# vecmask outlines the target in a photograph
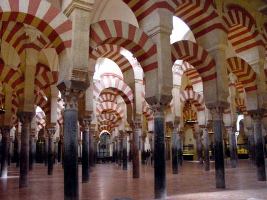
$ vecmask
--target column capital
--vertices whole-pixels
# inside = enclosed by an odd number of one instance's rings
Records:
[[[18,112],[17,115],[19,119],[20,122],[24,124],[25,123],[31,123],[31,121],[35,114],[35,112],[28,112],[20,111],[22,112]]]
[[[90,131],[90,127],[91,121],[92,121],[91,116],[86,116],[88,117],[84,117],[80,120],[83,130],[89,132]]]
[[[258,110],[248,111],[249,114],[254,121],[257,120],[261,120],[263,117],[264,115],[264,111],[265,113],[264,109],[260,109]]]
[[[56,131],[56,127],[48,127],[47,130],[47,134],[49,138],[53,138],[54,135]]]

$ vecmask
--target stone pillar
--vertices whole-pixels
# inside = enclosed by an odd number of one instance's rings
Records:
[[[58,87],[61,92],[63,99],[65,103],[65,108],[63,113],[64,123],[64,182],[64,200],[79,200],[78,177],[78,135],[77,137],[78,131],[78,97],[84,92],[86,88],[83,82],[77,81],[70,81],[71,83],[66,82],[62,82]],[[74,77],[79,77],[78,74]],[[81,76],[84,75],[82,72]],[[71,86],[68,85],[71,84]]]
[[[31,131],[29,143],[29,149],[30,147],[29,156],[29,170],[31,171],[33,168],[35,153],[34,154],[35,146],[34,148],[35,142],[35,131],[33,128]]]
[[[234,168],[238,167],[237,166],[238,155],[237,154],[237,145],[235,133],[233,129],[233,127],[229,126],[231,127],[226,127],[226,132],[227,130],[229,140],[230,156],[231,167]]]
[[[119,139],[119,166],[121,167],[123,163],[123,136],[124,135],[120,134]]]
[[[210,162],[209,147],[209,135],[208,130],[207,128],[203,128],[203,140],[204,156],[204,165],[205,171],[209,171],[210,169]]]
[[[200,164],[203,164],[203,160],[202,149],[201,132],[202,131],[198,131],[196,138],[197,152],[198,160]]]
[[[44,139],[44,163],[46,167],[48,163],[48,147],[49,139],[46,133],[45,132]],[[44,131],[47,132],[47,130]]]
[[[178,157],[178,132],[176,127],[173,127],[172,138],[172,170],[173,174],[178,174],[178,166],[179,162]]]
[[[123,165],[123,170],[127,170],[127,159],[128,161],[127,156],[127,135],[124,133],[123,137],[122,135],[123,139],[122,144],[123,142],[122,147],[122,151]]]
[[[222,133],[223,135],[222,128],[223,124],[222,113],[223,109],[219,107],[215,107],[217,108],[212,108],[211,111],[213,123],[214,136],[215,146],[215,164],[216,184],[216,188],[225,188],[225,174],[224,159],[223,140]]]
[[[164,127],[164,116],[163,107],[162,107],[158,105],[153,107],[154,111],[154,188],[155,198],[158,199],[164,199],[166,195],[166,172],[165,153],[165,147],[164,143],[165,135],[164,137],[165,132]]]
[[[255,149],[255,156],[257,171],[257,177],[258,181],[266,181],[265,161],[264,148],[263,143],[262,128],[262,111],[256,111],[250,114],[253,120],[254,131]]]
[[[9,150],[10,134],[10,128],[9,126],[5,126],[1,128],[2,136],[1,154],[1,172],[0,177],[5,178],[7,177],[8,171],[8,158]]]
[[[48,175],[52,175],[53,174],[53,170],[54,156],[54,145],[53,138],[56,131],[56,127],[55,126],[51,126],[47,128],[48,140],[48,148],[47,159],[48,171]]]
[[[182,132],[180,132],[182,131],[178,132],[177,139],[177,143],[178,157],[178,162],[180,165],[181,166],[182,166],[183,160],[183,155],[182,140]]]
[[[20,158],[21,144],[21,132],[17,132],[17,153],[16,151],[17,154],[16,167],[19,167],[20,163]]]
[[[255,145],[254,132],[254,128],[252,127],[247,127],[249,133],[248,133],[249,149],[250,158],[253,164],[256,164],[256,158]]]
[[[21,141],[20,160],[20,169],[19,186],[20,188],[27,187],[28,185],[28,180],[29,160],[29,137],[31,128],[31,121],[33,116],[34,116],[33,112],[19,112],[18,115],[19,119],[22,124],[21,135]]]
[[[145,148],[145,141],[146,137],[143,135],[139,138],[141,138],[141,163],[144,164],[145,164],[145,160],[146,158],[145,153],[146,155]]]
[[[94,129],[90,128],[89,133],[89,163],[90,167],[94,167],[95,166],[94,153],[95,155],[94,150]]]
[[[133,164],[133,178],[139,178],[140,174],[139,155],[139,147],[138,149],[139,143],[139,137],[141,134],[141,119],[138,117],[137,116],[134,122],[133,141],[132,139],[133,145],[132,143],[133,150],[132,148],[133,158],[132,162]]]
[[[89,181],[89,142],[90,144],[89,137],[89,130],[91,119],[92,118],[86,117],[82,120],[83,127],[82,140],[82,182],[85,183]]]

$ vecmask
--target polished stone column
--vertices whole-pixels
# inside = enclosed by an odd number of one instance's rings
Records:
[[[20,165],[20,158],[21,144],[21,134],[19,131],[17,134],[17,153],[16,151],[17,154],[16,167],[19,167]]]
[[[179,165],[178,161],[179,163],[178,158],[178,133],[177,128],[174,127],[173,130],[172,135],[172,139],[171,137],[172,141],[172,170],[173,174],[178,174],[178,163]]]
[[[95,154],[94,151],[94,138],[93,133],[94,135],[94,129],[91,129],[90,127],[89,134],[89,163],[90,167],[94,167],[95,166],[95,162],[94,155]]]
[[[78,130],[78,91],[71,89],[66,89],[66,91],[61,91],[65,104],[65,109],[63,114],[64,122],[64,200],[79,200],[78,177],[78,142],[77,138]]]
[[[146,158],[145,153],[146,155],[145,148],[145,141],[146,137],[143,135],[139,138],[141,138],[141,163],[144,164],[145,164],[145,160]]]
[[[157,106],[153,108],[154,110],[154,188],[155,198],[158,199],[164,199],[166,196],[166,173],[165,152],[165,147],[164,140],[165,138],[164,133],[165,135],[164,125],[165,121],[164,120],[164,114],[163,109],[161,106]]]
[[[252,163],[256,165],[256,154],[255,149],[256,151],[255,146],[254,132],[254,128],[252,127],[247,127],[247,129],[249,133],[248,138],[249,146],[249,150],[250,158],[252,162]]]
[[[33,112],[19,112],[18,115],[19,119],[22,124],[21,135],[21,142],[20,161],[20,169],[19,186],[20,188],[27,187],[28,185],[28,180],[29,160],[29,137],[31,129],[31,121],[34,114]]]
[[[44,165],[47,166],[48,164],[48,149],[49,139],[47,135],[44,135]]]
[[[238,167],[237,166],[238,155],[237,154],[237,145],[235,133],[233,129],[233,127],[226,127],[226,132],[227,130],[229,140],[230,156],[231,167],[234,168]]]
[[[223,140],[223,136],[222,138],[223,131],[222,127],[223,125],[222,114],[223,108],[216,107],[218,108],[212,108],[211,111],[213,123],[214,136],[215,146],[215,164],[216,184],[216,188],[225,188],[225,174],[224,159]]]
[[[123,155],[122,154],[123,160],[123,170],[127,170],[127,159],[128,161],[127,156],[127,135],[125,134],[121,137],[123,137],[123,142],[122,140],[123,144],[122,147],[123,147],[122,151]]]
[[[209,136],[208,129],[206,128],[201,129],[203,130],[203,140],[204,156],[204,165],[205,171],[209,171],[210,169],[210,162],[209,147]]]
[[[178,132],[177,137],[177,143],[178,157],[178,163],[181,167],[182,166],[183,160],[183,153],[182,144],[182,140],[181,136],[182,132],[180,132],[182,131]]]
[[[260,111],[256,111],[251,114],[252,120],[253,118],[254,134],[255,146],[255,150],[256,156],[255,154],[256,161],[257,173],[257,177],[258,181],[266,181],[265,161],[264,148],[263,144],[262,127],[262,119],[263,113]]]
[[[122,166],[123,158],[123,138],[121,134],[120,133],[119,140],[119,163],[118,163],[120,167]]]
[[[139,147],[138,149],[139,143],[139,137],[141,134],[141,119],[137,118],[138,119],[135,119],[134,123],[133,140],[132,139],[133,145],[132,143],[133,150],[132,148],[133,158],[132,162],[133,164],[133,178],[138,178],[140,177],[140,173],[139,154]]]
[[[56,131],[56,127],[55,126],[51,126],[47,128],[48,142],[48,152],[47,157],[48,157],[47,161],[48,169],[48,175],[52,175],[53,173],[54,156],[54,143],[53,138]]]
[[[31,171],[33,169],[34,161],[35,154],[34,152],[35,148],[34,145],[36,145],[35,142],[35,130],[31,130],[31,133],[29,143],[29,150],[30,148],[29,153],[29,170]]]
[[[198,160],[200,164],[203,164],[203,160],[202,149],[203,151],[202,146],[201,136],[202,137],[201,133],[202,135],[201,131],[199,131],[196,136],[196,140],[197,152]]]
[[[82,121],[83,128],[82,137],[82,182],[85,183],[89,181],[89,133],[89,128],[91,120],[92,119],[88,117],[84,117]]]
[[[0,177],[5,178],[7,177],[8,169],[8,158],[9,150],[10,134],[10,128],[9,126],[5,126],[1,128],[2,135],[1,156],[1,170]]]

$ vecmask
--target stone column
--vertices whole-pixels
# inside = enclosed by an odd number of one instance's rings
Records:
[[[180,165],[181,166],[182,166],[183,160],[183,155],[182,140],[182,133],[180,130],[177,135],[177,143],[178,157],[178,162]]]
[[[165,135],[164,125],[165,121],[164,120],[164,115],[163,108],[164,107],[157,105],[153,107],[154,111],[154,188],[155,198],[158,199],[164,199],[166,195],[166,172],[165,153],[165,149],[164,140],[165,138],[164,133]]]
[[[45,129],[44,142],[44,165],[47,166],[48,162],[48,148],[49,138],[46,132],[48,131],[46,130]]]
[[[265,161],[264,148],[263,144],[262,127],[262,119],[263,115],[262,111],[256,111],[250,114],[253,120],[254,131],[255,149],[255,156],[257,171],[257,177],[258,181],[266,181]]]
[[[94,153],[95,155],[94,150],[94,129],[92,128],[90,128],[89,133],[89,163],[90,167],[94,167],[95,166]]]
[[[250,158],[253,164],[256,164],[256,158],[255,145],[254,132],[254,128],[252,127],[247,127],[249,133],[248,133],[249,149]]]
[[[210,162],[209,147],[209,136],[208,129],[206,128],[201,129],[203,130],[203,140],[204,156],[204,165],[205,171],[209,171],[210,169]]]
[[[132,146],[133,160],[132,159],[133,167],[133,178],[139,178],[140,174],[139,157],[139,147],[138,149],[139,143],[139,137],[141,134],[141,118],[137,117],[136,118],[134,122],[133,138],[132,142],[133,142]]]
[[[91,119],[90,117],[84,117],[82,121],[83,126],[82,141],[82,182],[85,183],[89,181],[89,133],[90,135],[89,130]]]
[[[7,177],[8,171],[8,158],[9,150],[10,134],[10,128],[9,126],[5,126],[1,128],[2,135],[2,139],[1,154],[1,172],[0,177],[5,178]]]
[[[78,97],[84,92],[87,87],[84,83],[76,80],[70,80],[71,83],[63,82],[57,86],[61,92],[63,99],[65,103],[65,107],[63,115],[64,121],[64,179],[64,200],[79,200],[78,177]],[[84,75],[84,73],[81,73],[80,76]],[[79,77],[78,75],[74,77]],[[81,72],[76,72],[79,73]]]
[[[238,167],[237,166],[238,155],[237,154],[237,146],[235,133],[233,129],[233,127],[229,126],[231,127],[226,127],[226,132],[227,130],[229,140],[230,156],[231,167],[234,168]]]
[[[123,156],[122,154],[123,160],[123,170],[127,170],[127,136],[124,132],[124,135],[121,137],[123,137],[123,141],[121,142],[123,142],[122,147],[123,148],[122,151]]]
[[[19,119],[22,124],[21,135],[21,141],[20,160],[20,169],[19,186],[20,188],[27,187],[28,185],[28,180],[29,160],[29,137],[31,128],[31,121],[34,114],[33,112],[19,112],[18,115]]]
[[[217,108],[212,108],[211,111],[213,123],[214,136],[215,146],[215,164],[216,184],[216,188],[225,188],[225,173],[224,160],[224,156],[222,130],[223,123],[222,114],[223,109],[219,107],[215,107]]]
[[[54,145],[53,138],[56,131],[56,127],[51,125],[51,126],[47,128],[48,140],[48,148],[47,159],[48,171],[48,175],[52,175],[53,174],[53,170],[54,156]]]
[[[35,154],[34,151],[35,147],[34,149],[35,141],[35,131],[33,128],[31,131],[29,143],[29,149],[30,147],[29,156],[29,170],[31,171],[33,168]]]
[[[198,160],[200,164],[203,164],[203,161],[202,148],[201,133],[201,131],[198,131],[196,138],[197,140],[196,141],[197,145],[196,143],[197,147],[197,152]]]
[[[146,155],[145,148],[145,141],[146,137],[143,135],[139,138],[141,138],[141,163],[144,164],[145,164],[145,160],[146,158],[145,153]]]
[[[124,135],[120,134],[119,139],[119,166],[121,167],[122,166],[123,158],[123,136]]]
[[[179,162],[178,157],[178,132],[176,127],[173,127],[172,138],[172,170],[173,174],[178,174],[178,166]]]

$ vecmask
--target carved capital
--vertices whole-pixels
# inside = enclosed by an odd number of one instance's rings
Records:
[[[81,122],[83,130],[84,131],[90,132],[88,131],[90,131],[91,117],[85,117],[81,120],[82,124]]]
[[[212,120],[222,120],[222,114],[224,110],[224,107],[213,107],[209,109],[211,110],[210,111],[212,116]]]
[[[1,131],[4,138],[5,137],[9,138],[10,133],[10,129],[12,129],[8,126],[5,126],[1,127]]]
[[[18,112],[17,116],[18,116],[19,121],[23,124],[26,124],[31,123],[33,116],[34,118],[35,112]]]
[[[56,127],[51,127],[47,128],[47,134],[49,138],[53,138],[54,135],[56,131]]]

